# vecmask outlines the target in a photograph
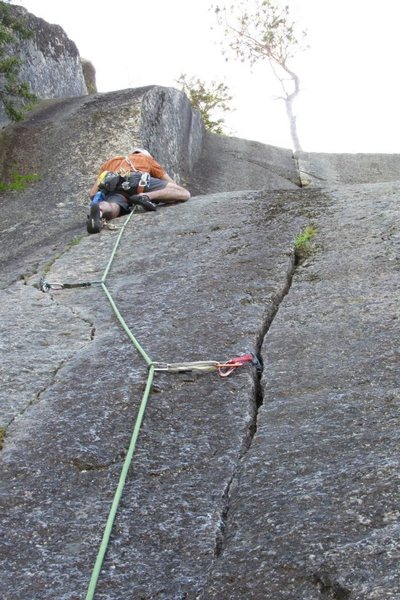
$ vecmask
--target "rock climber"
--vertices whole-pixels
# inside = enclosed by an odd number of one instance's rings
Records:
[[[139,205],[148,211],[155,211],[159,202],[166,203],[184,202],[190,198],[190,192],[176,183],[166,172],[164,168],[155,160],[147,150],[140,148],[135,148],[128,156],[115,156],[101,165],[98,178],[89,193],[91,199],[90,208],[90,213],[87,218],[87,230],[89,234],[99,233],[103,226],[104,222],[129,213],[134,205]]]

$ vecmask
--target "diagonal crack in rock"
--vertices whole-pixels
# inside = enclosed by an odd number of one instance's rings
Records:
[[[225,488],[222,497],[222,508],[220,522],[217,530],[214,555],[217,558],[221,555],[224,549],[226,532],[228,525],[231,491],[235,483],[240,465],[251,446],[257,431],[257,423],[259,411],[264,402],[263,389],[261,383],[261,374],[254,371],[252,375],[252,383],[253,387],[251,411],[251,418],[239,452],[239,459]],[[272,324],[285,297],[289,292],[297,265],[294,248],[290,262],[286,277],[286,281],[279,292],[276,292],[267,312],[260,327],[255,346],[255,353],[263,365],[262,347],[266,336]]]

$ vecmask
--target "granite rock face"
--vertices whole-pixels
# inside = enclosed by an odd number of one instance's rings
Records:
[[[24,8],[20,6],[10,6],[10,10],[21,20],[25,23],[26,28],[33,33],[32,37],[20,41],[13,46],[13,51],[22,61],[19,73],[20,80],[28,83],[32,92],[39,98],[45,99],[50,98],[61,98],[82,96],[88,94],[87,88],[78,49],[75,43],[69,39],[64,30],[58,25],[51,24],[40,18],[30,13]],[[0,124],[8,123],[8,119],[1,108],[0,115]]]
[[[84,599],[147,380],[148,366],[119,322],[99,281],[106,275],[106,286],[128,327],[153,362],[227,360],[250,350],[264,359],[263,375],[247,364],[225,379],[215,374],[157,372],[96,590],[95,599],[232,600],[399,599],[398,423],[399,249],[398,204],[400,181],[395,181],[394,157],[362,155],[355,171],[351,160],[339,168],[337,156],[306,154],[208,134],[180,91],[153,87],[45,103],[23,124],[8,129],[2,139],[2,156],[42,176],[27,192],[2,195],[2,358],[1,426],[5,437],[0,464],[2,531],[0,559],[4,600],[73,600]],[[133,214],[115,247],[120,231],[104,229],[98,236],[85,234],[86,196],[101,162],[110,155],[127,151],[134,145],[145,145],[194,195],[187,203]],[[49,282],[94,284],[42,293],[37,287],[43,274]],[[301,249],[299,236],[309,226],[316,235]],[[111,129],[116,109],[127,124],[122,130]],[[303,173],[312,165],[313,181],[302,187]],[[382,180],[375,173],[378,159]]]
[[[400,160],[400,154],[337,154],[296,152],[301,182],[302,186],[313,185],[318,187],[335,184],[372,183],[395,182],[399,180]]]
[[[315,221],[318,227],[315,254],[295,270],[290,288],[263,342],[264,371],[262,379],[263,403],[258,412],[257,431],[251,447],[237,474],[237,484],[232,492],[222,550],[201,598],[268,598],[275,599],[348,598],[367,599],[400,597],[400,578],[395,566],[400,542],[398,458],[399,379],[399,352],[393,341],[400,333],[398,200],[400,187],[398,183],[344,186],[324,190],[329,199]]]
[[[300,178],[297,163],[294,159],[292,151],[285,149],[238,138],[217,135],[207,132],[203,142],[201,158],[194,171],[191,178],[191,188],[195,194],[215,193],[222,189],[227,191],[265,189],[289,190],[297,189],[300,185]]]
[[[40,262],[49,262],[57,252],[61,252],[75,235],[80,235],[88,210],[88,193],[97,176],[100,165],[110,156],[129,153],[134,146],[147,147],[162,164],[174,179],[183,184],[187,183],[187,174],[201,152],[203,128],[199,113],[191,111],[189,102],[185,95],[175,89],[152,86],[72,99],[42,101],[37,109],[22,123],[8,127],[1,133],[0,146],[3,180],[7,181],[11,172],[16,171],[21,174],[36,173],[40,179],[23,192],[13,193],[3,203],[1,240],[4,248],[1,256],[4,266],[12,256],[12,266],[2,269],[0,279],[15,279],[37,269]],[[160,95],[164,112],[160,113]],[[154,122],[151,129],[147,126],[150,121]]]

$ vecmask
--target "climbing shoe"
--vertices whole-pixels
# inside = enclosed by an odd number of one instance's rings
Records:
[[[90,214],[88,215],[86,224],[88,233],[91,234],[99,233],[102,227],[102,223],[99,205],[96,203],[91,205],[90,210]]]
[[[157,207],[156,206],[153,202],[151,202],[149,197],[145,194],[140,194],[136,195],[132,195],[128,197],[127,201],[129,206],[135,205],[139,205],[143,207],[146,211],[156,211]]]

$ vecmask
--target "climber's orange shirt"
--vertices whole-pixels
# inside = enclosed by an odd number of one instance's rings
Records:
[[[100,166],[99,175],[104,171],[109,171],[122,174],[135,170],[143,172],[148,172],[153,177],[160,179],[162,179],[166,172],[153,158],[140,153],[136,153],[126,156],[128,157],[120,156],[116,156],[110,159]],[[133,164],[134,170],[132,167]]]

